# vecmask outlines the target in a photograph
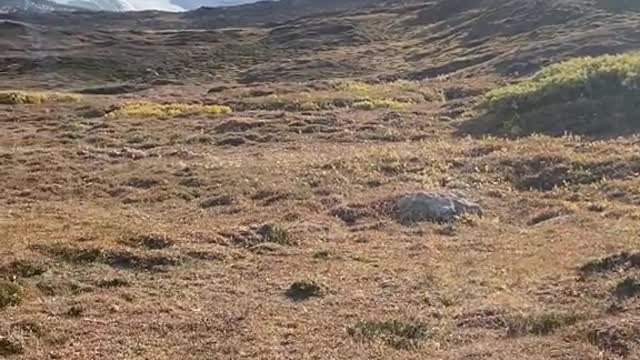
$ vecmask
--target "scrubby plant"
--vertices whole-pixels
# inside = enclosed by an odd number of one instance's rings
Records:
[[[265,241],[284,245],[288,245],[292,243],[292,241],[288,232],[286,229],[279,225],[273,224],[264,224],[256,231]]]
[[[637,109],[640,104],[640,53],[633,52],[625,54],[575,58],[546,67],[524,81],[495,89],[486,94],[482,106],[498,118],[504,130],[516,134],[539,132],[560,132],[565,131],[589,134],[598,134],[640,127],[640,119],[636,118]]]
[[[551,334],[563,327],[572,325],[583,319],[581,315],[572,313],[556,312],[541,312],[543,313],[524,314],[512,317],[508,322],[508,335],[513,337],[529,335],[535,335],[542,336]]]
[[[216,115],[227,114],[233,112],[231,107],[223,105],[203,105],[199,104],[171,103],[165,104],[150,102],[136,102],[125,104],[108,114],[111,117],[151,117],[168,118],[181,116],[201,114],[208,115]]]
[[[17,284],[13,282],[5,280],[0,279],[0,309],[9,306],[18,305],[21,301],[21,297],[22,291],[21,287]]]
[[[30,91],[24,91],[13,90],[9,91],[0,91],[0,104],[8,105],[31,104],[54,103],[76,102],[81,98],[77,95],[64,93],[54,92]]]
[[[286,293],[287,297],[292,299],[298,301],[306,300],[313,297],[323,297],[323,290],[321,286],[313,281],[303,280],[301,281],[296,281],[287,289]]]
[[[380,340],[387,345],[397,349],[407,350],[416,347],[422,341],[429,336],[429,332],[425,324],[418,322],[408,322],[397,320],[388,320],[384,321],[373,320],[369,321],[362,321],[346,329],[348,334],[356,339],[365,340]]]

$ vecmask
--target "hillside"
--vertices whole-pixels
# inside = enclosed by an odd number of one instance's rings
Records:
[[[0,358],[16,359],[533,359],[598,360],[638,359],[640,324],[640,170],[637,107],[640,103],[640,13],[631,2],[604,0],[284,0],[221,8],[203,8],[182,13],[30,12],[0,14],[0,319]]]

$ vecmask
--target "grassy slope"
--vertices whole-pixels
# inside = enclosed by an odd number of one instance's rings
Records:
[[[534,136],[520,139],[457,137],[456,127],[475,116],[474,109],[484,91],[541,65],[530,60],[545,52],[550,59],[585,54],[584,42],[598,37],[607,52],[634,46],[633,20],[590,11],[568,23],[557,8],[546,8],[547,22],[539,23],[539,12],[512,12],[529,3],[482,1],[455,16],[440,8],[412,7],[339,16],[334,14],[297,20],[273,33],[270,28],[200,32],[140,33],[112,29],[92,35],[83,49],[75,48],[77,38],[48,32],[61,57],[50,72],[28,71],[32,55],[15,50],[1,58],[15,67],[1,75],[5,87],[40,88],[58,84],[66,90],[92,89],[92,93],[124,92],[110,95],[84,95],[76,102],[0,106],[0,317],[0,356],[21,359],[137,359],[243,359],[470,359],[597,359],[636,356],[640,316],[638,243],[640,147],[632,136],[594,141],[577,137]],[[383,200],[415,190],[459,190],[484,206],[486,216],[452,224],[401,225],[379,208]],[[199,111],[175,117],[108,116],[124,104],[134,102],[232,106],[234,112],[211,117]],[[106,39],[128,40],[111,48],[103,63],[84,62]],[[352,106],[365,98],[409,104],[403,110]],[[125,71],[145,86],[97,88],[110,82],[123,80]],[[496,20],[506,13],[517,15],[514,26]],[[355,25],[350,32],[332,32],[335,23]],[[131,56],[146,49],[145,63],[131,61]],[[420,78],[416,81],[394,81],[398,75]],[[269,36],[277,36],[282,47],[270,45]]]

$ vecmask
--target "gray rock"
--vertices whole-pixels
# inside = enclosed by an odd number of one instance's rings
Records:
[[[451,192],[438,193],[432,192],[419,192],[400,197],[396,202],[394,208],[397,219],[403,223],[412,223],[421,221],[450,222],[455,220],[465,214],[482,215],[482,208],[477,204],[466,199],[455,193]]]

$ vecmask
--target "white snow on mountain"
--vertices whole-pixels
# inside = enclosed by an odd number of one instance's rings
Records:
[[[196,9],[202,6],[212,7],[237,5],[255,2],[259,0],[52,0],[57,3],[94,10],[117,11],[130,11],[157,10],[175,12]]]
[[[66,5],[80,6],[84,8],[111,11],[131,11],[156,10],[176,12],[186,10],[179,6],[171,3],[171,0],[54,0],[55,2]]]

